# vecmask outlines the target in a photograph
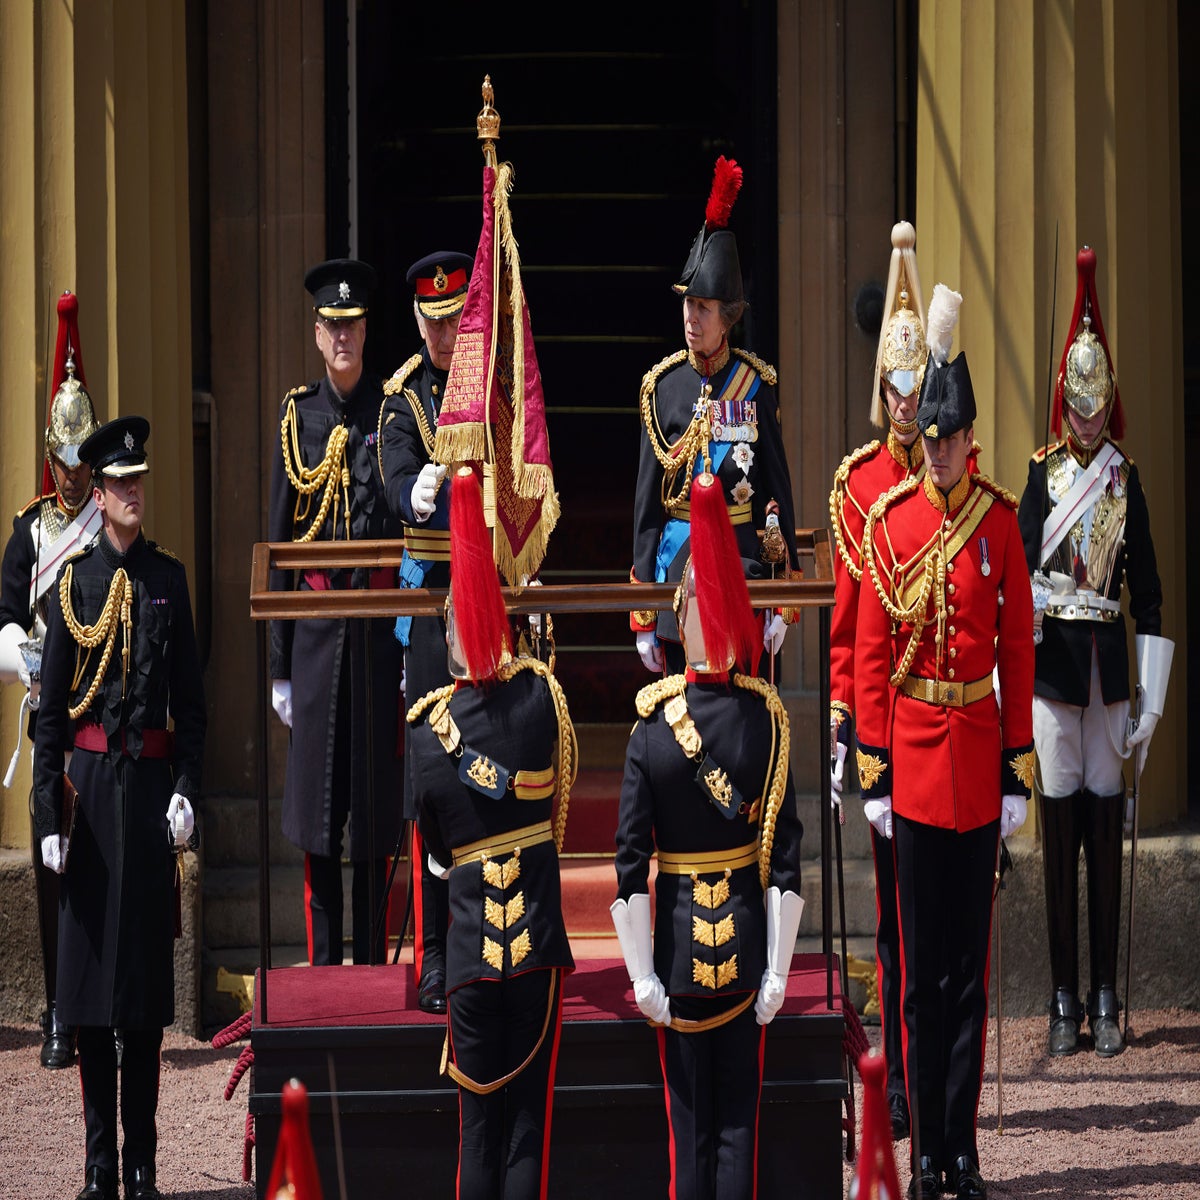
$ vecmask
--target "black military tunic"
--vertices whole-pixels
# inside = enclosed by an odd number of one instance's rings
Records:
[[[389,621],[369,621],[370,696],[361,630],[346,618],[272,622],[270,667],[272,679],[292,680],[293,717],[284,795],[283,831],[290,841],[309,854],[329,856],[340,839],[340,828],[333,830],[335,814],[346,805],[350,814],[349,858],[358,863],[368,860],[368,771],[374,770],[374,856],[381,859],[393,850],[400,822],[399,700],[400,654]],[[384,501],[375,446],[382,393],[378,381],[365,374],[344,400],[325,378],[289,395],[280,411],[280,422],[294,403],[300,459],[309,470],[321,463],[334,428],[344,424],[349,434],[344,454],[350,471],[348,515],[340,485],[314,541],[392,537],[397,532]],[[308,530],[319,509],[321,494],[300,498],[285,469],[279,442],[275,446],[272,467],[269,526],[270,541],[296,541]],[[272,571],[270,585],[273,590],[391,586],[391,579],[352,577],[351,572],[334,571],[295,577],[292,572]],[[373,763],[367,757],[368,714],[372,723]]]
[[[1047,614],[1042,623],[1042,639],[1035,656],[1035,695],[1081,707],[1088,706],[1093,643],[1096,651],[1105,705],[1130,699],[1127,637],[1124,616],[1117,610],[1111,620],[1061,620]],[[1124,531],[1120,547],[1115,550],[1106,598],[1119,604],[1127,584],[1136,633],[1160,637],[1162,594],[1145,495],[1136,465],[1121,452],[1116,463],[1119,481],[1115,490],[1124,495]],[[1033,456],[1017,516],[1030,572],[1038,568],[1045,520],[1055,499],[1046,482],[1047,464],[1070,453],[1066,442],[1060,442]],[[1072,535],[1068,533],[1042,570],[1055,569],[1074,576],[1070,550]]]
[[[434,438],[448,373],[434,366],[426,349],[411,358],[384,384],[385,397],[380,414],[378,460],[390,514],[400,523],[407,543],[401,574],[401,587],[445,588],[449,586],[449,502],[452,481],[447,477],[439,490],[434,513],[425,522],[418,522],[411,506],[411,490],[422,468],[433,461]],[[447,664],[444,620],[441,614],[399,619],[397,630],[404,648],[407,696],[418,698],[451,681]],[[416,815],[408,792],[406,817]]]
[[[553,1079],[561,1017],[561,977],[574,966],[561,911],[561,888],[553,825],[556,772],[569,766],[555,761],[561,723],[570,726],[564,703],[557,709],[544,665],[524,658],[501,672],[502,683],[480,686],[460,684],[417,703],[410,712],[412,769],[419,823],[429,854],[449,869],[450,922],[446,949],[451,1073],[460,1085],[461,1128],[459,1190],[461,1196],[543,1196]],[[463,754],[448,753],[438,733],[449,738],[456,729]],[[483,1089],[503,1078],[508,1082],[486,1095]],[[496,796],[478,789],[494,783]]]
[[[80,625],[94,625],[104,608],[115,573],[123,567],[133,587],[132,632],[128,665],[123,673],[120,630],[98,691],[86,711],[73,723],[67,708],[82,701],[95,676],[104,647],[93,648],[76,687],[77,642],[65,623],[57,589],[52,589],[42,667],[42,692],[35,748],[36,827],[39,840],[59,831],[63,786],[63,750],[71,747],[84,727],[100,725],[109,747],[105,753],[75,745],[69,773],[80,799],[62,887],[57,1004],[63,1021],[82,1026],[163,1027],[174,1021],[175,860],[165,814],[174,791],[197,804],[207,715],[184,566],[141,535],[123,556],[102,533],[96,544],[69,562],[71,607]],[[169,718],[175,726],[167,754],[163,750]]]
[[[759,692],[719,676],[702,676],[703,682],[672,677],[643,689],[638,698],[639,720],[628,742],[616,840],[617,895],[623,900],[648,891],[649,862],[657,850],[659,869],[655,885],[654,966],[670,997],[673,1026],[658,1033],[668,1098],[674,1195],[728,1197],[751,1196],[755,1163],[762,1035],[751,1006],[766,966],[765,886],[800,893],[800,827],[790,770],[780,761],[779,725]],[[724,805],[698,784],[715,766],[733,788]],[[748,1007],[725,1023],[694,1034],[673,1023],[719,1019],[744,1002]],[[703,749],[689,756],[676,736],[689,717],[700,735]],[[766,885],[760,875],[760,839],[772,838]],[[775,807],[768,801],[775,771],[785,769]]]
[[[712,431],[732,440],[714,440],[709,443],[713,471],[720,480],[729,507],[749,505],[749,511],[731,519],[747,579],[770,577],[770,568],[761,561],[758,533],[766,527],[766,507],[772,499],[778,503],[780,526],[788,548],[789,566],[798,567],[790,474],[783,444],[774,369],[747,353],[734,350],[725,365],[710,379],[711,399],[723,419]],[[663,502],[664,469],[654,451],[666,452],[688,431],[704,381],[691,364],[684,350],[659,363],[643,380],[643,421],[634,509],[633,578],[643,583],[679,581],[690,550],[686,525],[672,519]],[[679,641],[673,612],[658,612],[656,631],[660,640]]]

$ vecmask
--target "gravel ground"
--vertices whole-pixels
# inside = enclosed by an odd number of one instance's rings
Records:
[[[1082,1200],[1093,1197],[1144,1200],[1200,1196],[1200,1013],[1178,1010],[1137,1012],[1132,1020],[1133,1043],[1122,1056],[1105,1062],[1089,1052],[1052,1062],[1044,1054],[1046,1020],[1030,1018],[1005,1022],[1003,1054],[1004,1129],[998,1134],[994,1036],[990,1039],[979,1122],[981,1166],[991,1197],[1037,1197],[1046,1200]],[[241,1180],[242,1137],[249,1083],[244,1078],[230,1102],[222,1094],[241,1044],[217,1052],[207,1043],[169,1032],[164,1043],[159,1116],[158,1184],[164,1193],[179,1200],[249,1200],[255,1191]],[[71,1200],[82,1184],[84,1137],[77,1071],[44,1072],[36,1062],[41,1036],[33,1027],[0,1027],[0,1196],[36,1200]],[[908,1142],[895,1145],[902,1186],[907,1183]],[[861,1087],[856,1078],[856,1095],[861,1118]],[[877,1030],[867,1029],[869,1040],[877,1042]],[[848,1186],[854,1168],[845,1167]]]

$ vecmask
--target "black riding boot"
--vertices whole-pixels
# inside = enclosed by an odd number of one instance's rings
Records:
[[[1041,797],[1043,860],[1051,974],[1054,991],[1050,1006],[1049,1054],[1053,1056],[1071,1055],[1077,1050],[1079,1029],[1083,1010],[1078,998],[1078,863],[1082,837],[1081,792],[1062,797]]]
[[[1119,1019],[1120,1006],[1116,991],[1122,875],[1123,794],[1097,797],[1085,792],[1084,850],[1087,874],[1090,963],[1089,1022],[1098,1055],[1107,1057],[1119,1054],[1124,1048]]]

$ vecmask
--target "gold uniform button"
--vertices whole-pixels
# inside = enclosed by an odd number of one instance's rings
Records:
[[[439,385],[433,384],[431,389],[433,395],[439,394]]]
[[[951,667],[948,672],[948,677],[952,680],[955,676],[955,670]]]
[[[950,594],[954,594],[956,590],[955,586],[952,582],[947,585],[947,589]]]
[[[952,561],[946,565],[946,570],[952,574],[955,569],[955,565]]]
[[[956,636],[956,627],[952,625],[949,627],[948,632],[950,636]]]
[[[948,614],[952,616],[955,615],[956,610],[954,605],[948,605],[947,610]]]
[[[951,647],[949,651],[949,655],[951,658],[955,658],[957,653],[956,647]]]

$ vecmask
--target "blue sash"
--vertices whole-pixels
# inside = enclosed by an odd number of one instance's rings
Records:
[[[406,547],[403,552],[398,575],[399,586],[403,589],[423,588],[427,573],[433,564],[429,561],[412,557]],[[404,648],[408,648],[410,644],[411,627],[413,619],[411,615],[397,617],[394,629],[394,635]]]

